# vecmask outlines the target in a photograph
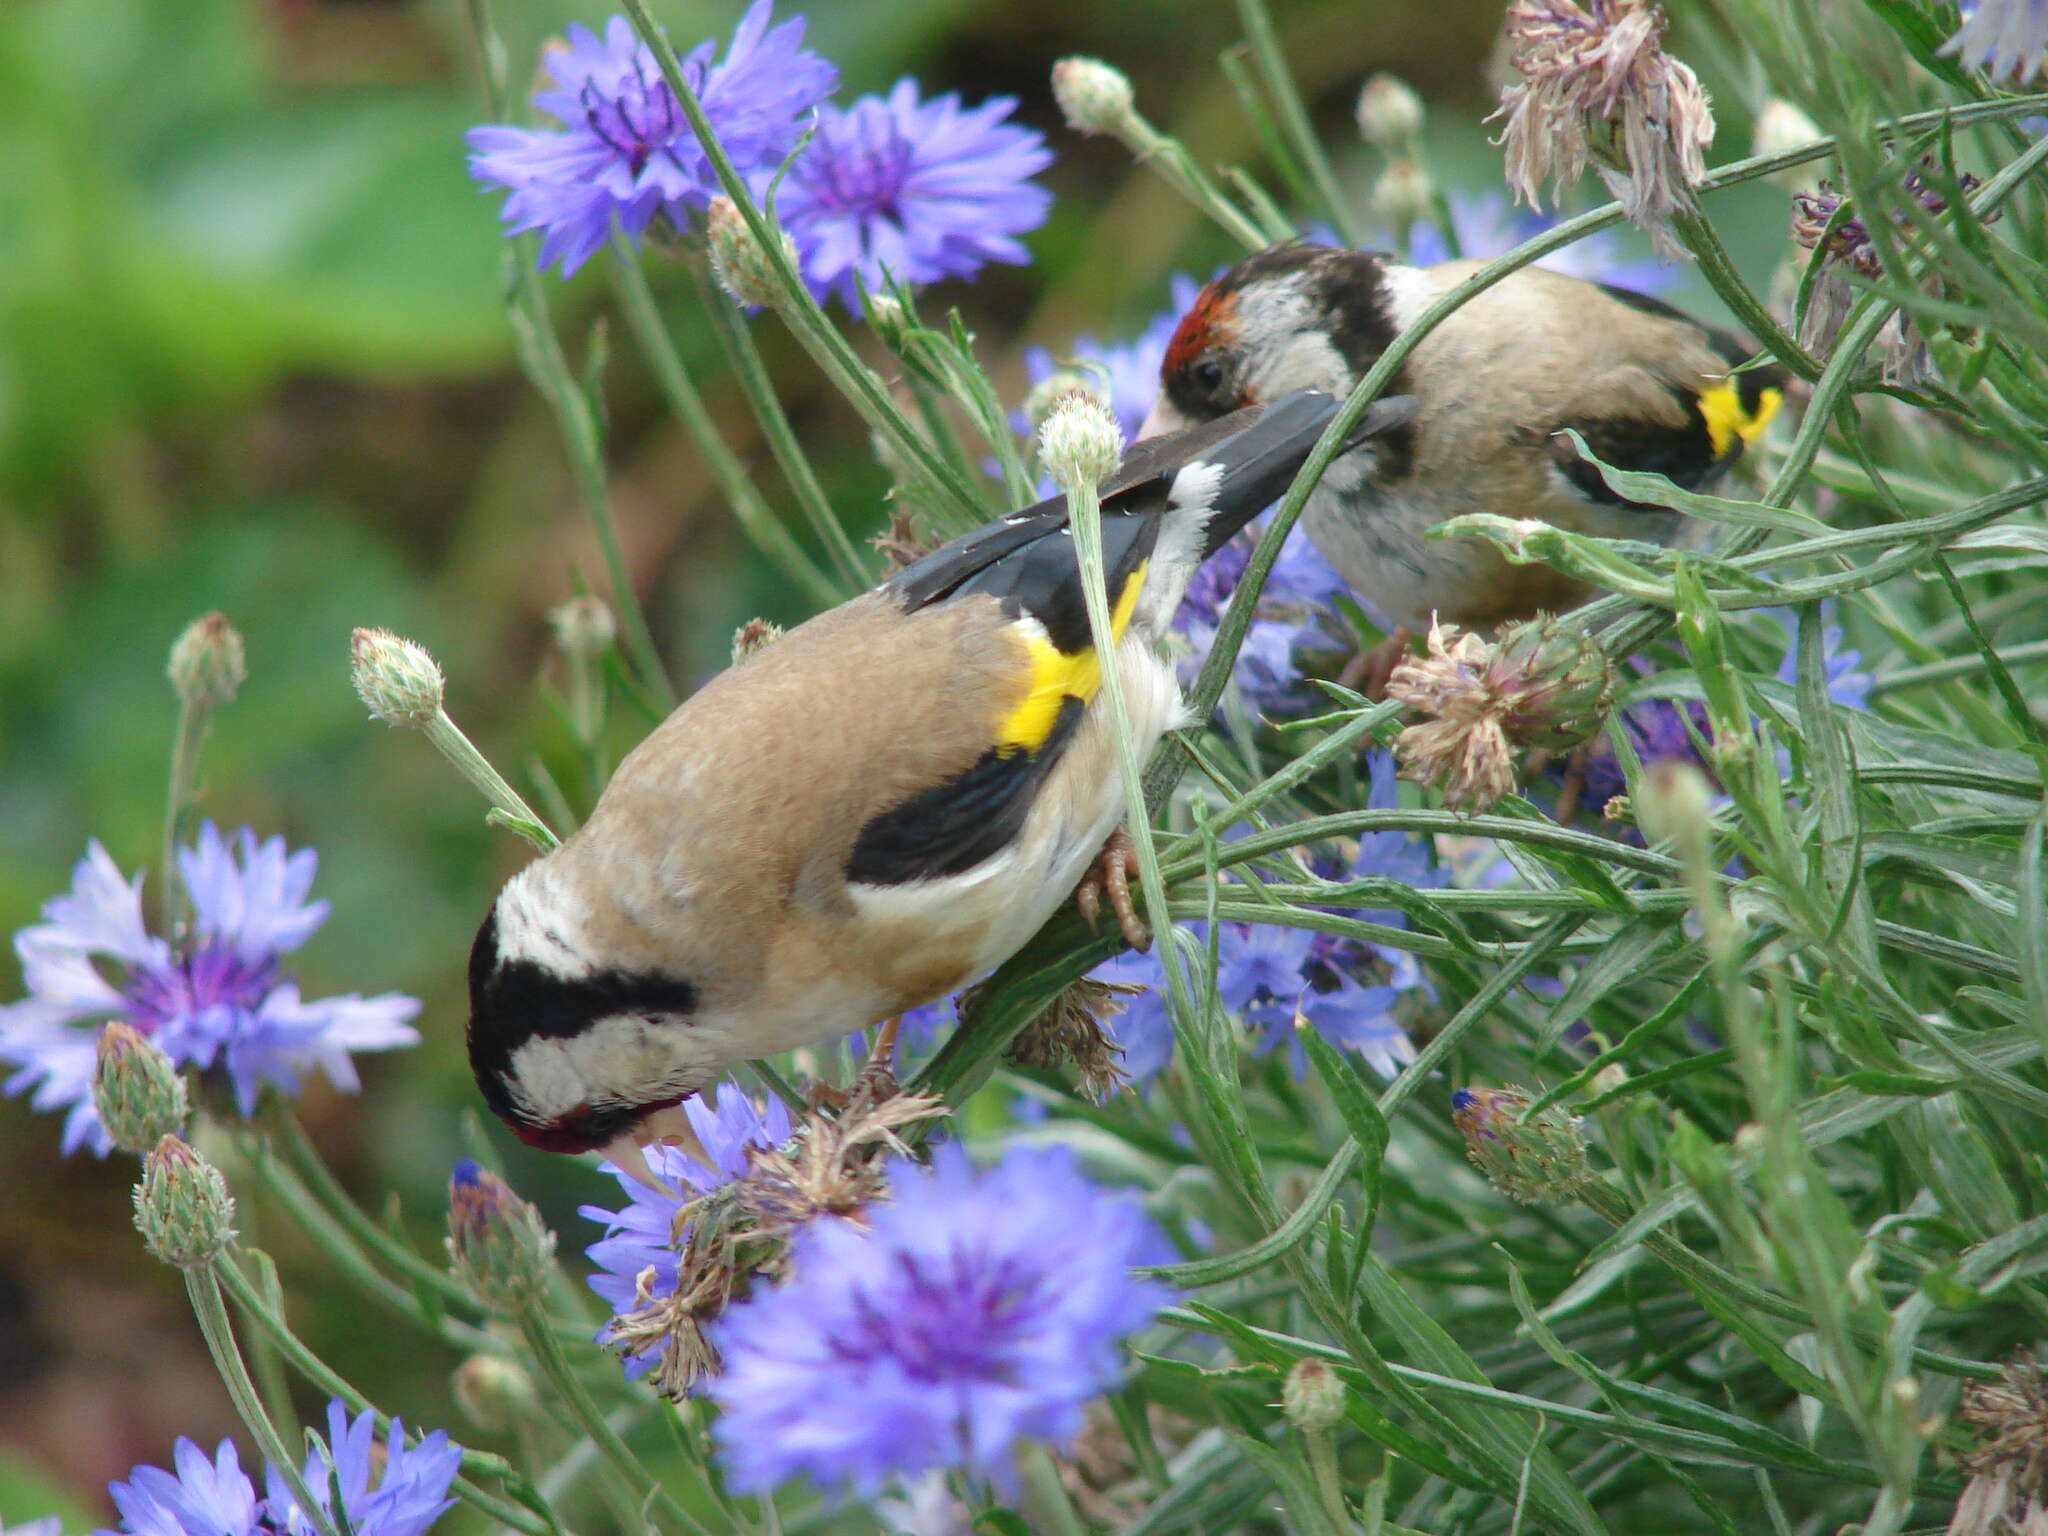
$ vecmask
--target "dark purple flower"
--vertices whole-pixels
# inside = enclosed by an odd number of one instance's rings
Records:
[[[507,235],[544,228],[539,266],[558,264],[567,277],[609,240],[614,227],[636,240],[658,212],[680,229],[691,207],[704,207],[717,185],[709,164],[654,59],[624,18],[613,17],[601,39],[579,24],[566,28],[566,43],[547,52],[543,63],[558,88],[535,95],[535,105],[562,125],[558,130],[483,125],[467,133],[473,178],[509,189],[501,216]],[[755,0],[741,20],[723,60],[714,63],[715,44],[705,40],[680,63],[737,172],[762,186],[799,140],[805,114],[837,86],[836,68],[802,46],[805,23],[800,17],[771,28],[772,0]]]
[[[890,277],[909,285],[971,275],[990,262],[1026,264],[1030,255],[1015,237],[1043,224],[1052,195],[1029,180],[1053,158],[1038,133],[1004,121],[1016,104],[1013,98],[992,98],[969,110],[952,93],[921,102],[916,82],[905,77],[885,97],[867,96],[846,109],[821,107],[817,132],[780,188],[775,212],[798,246],[806,279],[817,294],[836,293],[849,310],[859,310],[859,284],[880,292]]]
[[[72,891],[45,904],[44,922],[19,931],[14,939],[29,996],[0,1010],[0,1060],[21,1069],[4,1085],[9,1095],[33,1088],[33,1108],[68,1110],[61,1146],[66,1153],[85,1145],[101,1156],[112,1147],[92,1102],[91,1080],[100,1025],[118,1018],[150,1038],[177,1064],[225,1070],[242,1114],[249,1115],[264,1084],[295,1094],[303,1074],[317,1067],[346,1092],[360,1086],[349,1053],[415,1044],[419,1036],[407,1023],[420,1003],[398,994],[345,995],[307,1003],[282,971],[281,957],[304,943],[326,917],[327,903],[306,901],[318,858],[310,849],[289,854],[281,837],[260,843],[246,827],[232,846],[209,822],[178,860],[195,916],[180,947],[146,932],[141,907],[142,877],[128,883],[97,841],[75,869]],[[99,960],[115,962],[114,976],[103,970]]]
[[[938,1468],[967,1468],[1007,1483],[1013,1446],[1024,1437],[1065,1445],[1081,1431],[1085,1403],[1115,1384],[1124,1366],[1120,1344],[1171,1299],[1165,1286],[1132,1275],[1131,1266],[1167,1257],[1163,1242],[1135,1198],[1101,1192],[1085,1178],[1068,1148],[1014,1149],[996,1166],[978,1172],[957,1144],[938,1148],[929,1171],[901,1159],[891,1167],[893,1202],[872,1209],[868,1231],[838,1220],[814,1222],[794,1241],[792,1279],[729,1310],[712,1331],[726,1368],[706,1389],[723,1411],[714,1429],[730,1482],[739,1492],[765,1491],[796,1475],[873,1494],[891,1478]]]
[[[588,1285],[620,1316],[647,1304],[636,1296],[640,1274],[653,1270],[647,1300],[673,1292],[678,1281],[676,1220],[683,1208],[698,1197],[746,1173],[748,1147],[776,1147],[789,1140],[794,1131],[785,1105],[773,1098],[761,1109],[729,1085],[710,1106],[700,1096],[684,1102],[684,1111],[715,1166],[706,1168],[678,1147],[661,1143],[645,1149],[651,1171],[674,1187],[675,1194],[658,1194],[608,1161],[600,1170],[615,1175],[628,1202],[617,1212],[591,1204],[579,1208],[579,1215],[606,1225],[606,1236],[585,1250],[599,1270],[588,1277]],[[624,1360],[627,1379],[639,1377],[656,1364],[656,1349]],[[610,1342],[609,1327],[598,1335],[598,1343]]]

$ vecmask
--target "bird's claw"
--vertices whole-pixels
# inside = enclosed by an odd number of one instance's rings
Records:
[[[1097,859],[1075,890],[1075,902],[1085,923],[1093,932],[1098,925],[1105,894],[1127,944],[1141,952],[1149,949],[1153,935],[1135,911],[1130,882],[1139,869],[1135,848],[1126,830],[1120,827],[1107,841]]]

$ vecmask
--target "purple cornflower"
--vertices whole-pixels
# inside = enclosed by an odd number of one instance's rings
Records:
[[[536,94],[533,104],[563,125],[553,130],[491,125],[469,130],[470,170],[475,180],[509,189],[501,219],[508,235],[544,228],[539,266],[559,265],[566,278],[608,241],[614,227],[636,241],[658,212],[680,229],[691,207],[704,207],[717,184],[709,164],[652,55],[623,17],[612,17],[601,39],[579,24],[567,27],[566,42],[547,51],[543,63],[558,88]],[[754,0],[737,27],[723,60],[714,63],[715,44],[707,39],[680,63],[738,174],[763,186],[800,137],[804,115],[837,88],[837,68],[802,46],[805,22],[799,18],[771,27],[772,0]]]
[[[727,1368],[707,1389],[723,1411],[714,1429],[731,1484],[739,1492],[760,1492],[802,1473],[823,1486],[846,1482],[870,1496],[892,1477],[938,1468],[967,1468],[1007,1483],[1013,1446],[1024,1437],[1065,1445],[1080,1432],[1086,1402],[1113,1385],[1122,1371],[1121,1340],[1146,1324],[1171,1297],[1164,1285],[1132,1275],[1131,1266],[1165,1258],[1165,1245],[1135,1199],[1094,1188],[1068,1148],[1014,1148],[994,1167],[977,1171],[959,1145],[938,1148],[928,1171],[900,1159],[891,1168],[892,1203],[872,1208],[867,1232],[842,1221],[815,1222],[795,1239],[792,1279],[729,1310],[712,1331]]]
[[[1535,209],[1516,209],[1502,192],[1474,195],[1455,190],[1447,193],[1458,257],[1489,260],[1554,227],[1562,219]],[[1679,279],[1675,268],[1653,261],[1625,260],[1620,235],[1610,230],[1595,233],[1541,259],[1536,265],[1591,282],[1610,284],[1652,294],[1672,286]],[[1417,266],[1425,266],[1452,259],[1451,247],[1433,221],[1416,221],[1408,237],[1408,260]]]
[[[1983,70],[1995,80],[2007,75],[2014,86],[2022,84],[2042,68],[2044,52],[2048,52],[2048,0],[1957,0],[1963,24],[1940,51],[1960,58],[1966,68]]]
[[[1015,237],[1038,227],[1047,215],[1052,195],[1029,180],[1053,158],[1039,133],[1004,121],[1017,102],[1000,96],[967,110],[955,93],[920,102],[916,81],[905,77],[884,97],[868,95],[847,108],[820,107],[817,131],[781,187],[775,211],[801,252],[805,278],[820,297],[835,292],[849,311],[859,312],[859,286],[879,292],[890,277],[909,285],[972,275],[988,262],[1027,264],[1030,255]]]
[[[341,1401],[329,1404],[327,1443],[315,1439],[304,1469],[304,1481],[330,1522],[357,1536],[420,1536],[455,1502],[445,1496],[463,1454],[438,1430],[407,1447],[400,1422],[393,1419],[384,1448],[376,1445],[374,1416],[366,1412],[351,1422]],[[223,1439],[212,1462],[194,1442],[181,1437],[174,1448],[175,1474],[150,1466],[135,1467],[128,1482],[109,1485],[122,1525],[96,1536],[310,1536],[315,1528],[275,1467],[266,1467],[267,1499],[259,1500],[249,1477],[241,1470],[234,1443]]]
[[[1286,540],[1267,578],[1232,672],[1248,704],[1263,713],[1276,716],[1300,713],[1313,696],[1305,687],[1295,653],[1304,649],[1338,650],[1343,643],[1320,626],[1331,615],[1334,597],[1349,592],[1342,580],[1298,529]],[[1217,629],[1266,525],[1263,516],[1235,537],[1195,571],[1171,628],[1187,642],[1177,667],[1184,686],[1192,685],[1213,645]]]
[[[761,1110],[735,1088],[727,1087],[714,1107],[698,1097],[685,1101],[684,1110],[715,1166],[707,1169],[678,1147],[661,1143],[645,1149],[651,1171],[674,1186],[674,1195],[656,1193],[608,1161],[600,1169],[615,1176],[629,1203],[618,1212],[591,1204],[579,1208],[579,1215],[606,1225],[606,1237],[588,1246],[587,1255],[600,1269],[588,1277],[588,1285],[620,1316],[674,1290],[678,1281],[676,1217],[694,1199],[746,1173],[748,1147],[775,1148],[794,1134],[787,1108],[774,1098]],[[655,1365],[660,1351],[652,1349],[624,1360],[627,1379],[637,1378]],[[646,1299],[637,1297],[638,1277],[650,1268],[654,1272]],[[610,1325],[598,1335],[598,1343],[610,1343]]]
[[[1842,625],[1816,616],[1823,625],[1821,636],[1825,692],[1834,703],[1856,710],[1867,710],[1875,678],[1862,667],[1861,651],[1843,648],[1845,633]],[[1790,688],[1796,686],[1798,661],[1798,626],[1802,619],[1792,610],[1773,610],[1772,615],[1786,629],[1787,647],[1777,672],[1778,680]]]
[[[281,957],[303,944],[325,919],[327,903],[306,901],[318,859],[311,849],[289,854],[282,837],[260,842],[246,827],[233,845],[209,823],[177,858],[194,914],[190,930],[177,945],[146,932],[141,907],[142,876],[129,883],[97,841],[75,868],[72,891],[45,904],[44,922],[19,931],[14,941],[29,996],[0,1010],[0,1060],[21,1069],[4,1085],[9,1095],[33,1088],[32,1106],[38,1110],[68,1109],[61,1147],[67,1154],[83,1145],[103,1156],[112,1146],[92,1102],[91,1082],[100,1025],[119,1019],[150,1038],[177,1064],[224,1069],[242,1115],[250,1115],[265,1083],[296,1094],[302,1074],[316,1067],[345,1092],[360,1086],[349,1053],[415,1044],[419,1035],[406,1023],[421,1005],[402,994],[344,995],[307,1003],[281,971]],[[109,979],[95,957],[116,962],[120,979]]]

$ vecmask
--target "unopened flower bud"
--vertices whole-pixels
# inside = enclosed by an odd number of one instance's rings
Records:
[[[1812,144],[1825,136],[1816,123],[1797,106],[1781,98],[1771,98],[1761,109],[1754,122],[1752,152],[1759,156],[1777,155]],[[1789,192],[1810,192],[1818,180],[1812,162],[1771,173],[1767,179]]]
[[[1440,785],[1448,804],[1485,812],[1514,786],[1516,749],[1562,750],[1585,740],[1597,729],[1612,699],[1613,671],[1605,654],[1582,630],[1564,620],[1541,616],[1504,627],[1495,642],[1433,622],[1425,659],[1404,661],[1389,677],[1387,696],[1435,718],[1404,729],[1395,746],[1405,772],[1411,779]]]
[[[549,611],[547,616],[561,650],[571,657],[592,659],[602,656],[616,639],[618,628],[614,613],[603,600],[593,595],[583,594],[568,600]]]
[[[1345,1387],[1328,1364],[1318,1358],[1304,1357],[1291,1367],[1284,1381],[1282,1392],[1282,1406],[1287,1420],[1305,1434],[1321,1434],[1333,1429],[1344,1419]]]
[[[1361,89],[1356,105],[1356,119],[1361,136],[1368,144],[1383,150],[1401,150],[1411,145],[1420,135],[1425,119],[1425,107],[1419,95],[1398,76],[1387,72],[1378,72],[1368,78]]]
[[[1063,490],[1094,490],[1120,463],[1123,450],[1123,435],[1116,417],[1099,396],[1087,391],[1070,390],[1055,402],[1039,429],[1039,456],[1047,472]]]
[[[1434,195],[1433,183],[1428,173],[1418,161],[1405,157],[1390,160],[1377,180],[1372,191],[1372,203],[1375,213],[1397,230],[1405,231],[1417,220],[1427,216],[1431,209]]]
[[[106,1025],[99,1035],[92,1085],[93,1101],[101,1121],[117,1147],[138,1156],[147,1152],[167,1136],[182,1136],[189,1113],[186,1085],[167,1054],[129,1025],[117,1021]]]
[[[1647,765],[1636,805],[1639,824],[1652,842],[1671,841],[1684,849],[1704,842],[1711,816],[1712,790],[1703,773],[1684,759],[1664,758]]]
[[[221,613],[213,612],[191,623],[172,645],[166,671],[181,702],[188,706],[206,708],[233,700],[247,675],[243,639]]]
[[[1085,134],[1116,134],[1134,115],[1134,93],[1127,75],[1098,59],[1075,56],[1057,61],[1051,74],[1054,98],[1070,128]]]
[[[707,217],[707,240],[713,267],[719,282],[736,301],[750,307],[772,308],[780,304],[786,296],[774,264],[732,200],[719,196],[710,202]],[[773,231],[793,269],[798,260],[794,242],[785,230]]]
[[[453,1393],[459,1408],[472,1423],[488,1431],[502,1431],[531,1416],[537,1408],[538,1397],[530,1375],[519,1364],[499,1356],[478,1353],[465,1360],[452,1375]]]
[[[556,1240],[534,1207],[516,1195],[502,1179],[470,1160],[458,1162],[451,1177],[447,1248],[455,1273],[482,1300],[500,1311],[516,1312],[541,1300],[552,1278]]]
[[[424,727],[436,718],[442,709],[444,678],[440,668],[426,648],[383,629],[357,628],[352,635],[352,677],[357,693],[374,717],[392,726]]]
[[[1069,394],[1080,393],[1094,396],[1106,406],[1110,403],[1099,376],[1085,369],[1063,364],[1030,388],[1022,404],[1022,412],[1031,430],[1035,432],[1042,427],[1058,404]]]
[[[1532,1101],[1525,1090],[1512,1088],[1462,1088],[1453,1093],[1453,1122],[1466,1143],[1470,1160],[1501,1193],[1523,1203],[1549,1203],[1571,1199],[1590,1176],[1585,1140],[1577,1118],[1554,1106],[1525,1121],[1522,1117]]]
[[[882,341],[893,350],[899,350],[907,339],[910,323],[910,316],[904,304],[894,293],[883,291],[869,293],[865,308],[865,317],[869,326]]]
[[[134,1193],[135,1221],[151,1253],[162,1262],[188,1269],[207,1266],[234,1238],[234,1204],[222,1175],[179,1136],[166,1133],[144,1159],[143,1175]]]
[[[758,617],[747,621],[736,629],[732,642],[732,661],[735,665],[779,639],[784,632],[783,627]]]

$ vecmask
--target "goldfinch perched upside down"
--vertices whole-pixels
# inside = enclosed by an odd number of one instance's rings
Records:
[[[630,1169],[647,1139],[688,1136],[679,1104],[735,1063],[846,1034],[957,989],[1010,956],[1069,897],[1120,822],[1123,802],[1065,501],[1040,502],[959,538],[742,660],[676,709],[620,766],[584,827],[507,883],[477,935],[470,961],[469,1055],[484,1099],[525,1142],[564,1153],[598,1149]],[[1102,539],[1123,692],[1141,753],[1181,719],[1174,669],[1155,652],[1195,568],[1286,488],[1338,407],[1327,395],[1301,392],[1135,448],[1102,488]],[[1412,400],[1379,401],[1350,438],[1358,444],[1409,419]]]
[[[1774,365],[1732,372],[1753,350],[1652,298],[1533,267],[1520,270],[1464,304],[1424,338],[1389,386],[1421,400],[1416,418],[1333,463],[1303,510],[1307,531],[1327,560],[1389,623],[1419,631],[1433,619],[1479,629],[1571,605],[1590,594],[1576,582],[1541,565],[1516,566],[1478,540],[1426,541],[1424,531],[1462,513],[1489,512],[1602,536],[1684,544],[1691,535],[1683,516],[1616,497],[1561,433],[1574,428],[1597,457],[1619,469],[1660,473],[1687,490],[1711,486],[1761,433],[1782,400],[1786,375]],[[1401,330],[1484,264],[1468,259],[1419,268],[1373,253],[1294,242],[1255,253],[1203,288],[1175,331],[1162,368],[1160,394],[1140,436],[1186,427],[1301,388],[1346,395]]]

